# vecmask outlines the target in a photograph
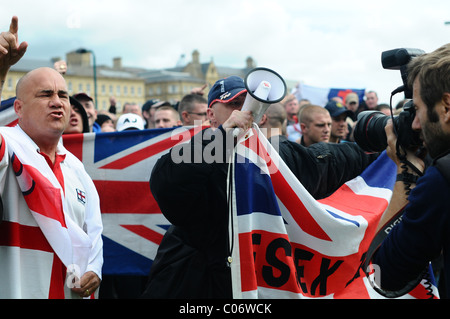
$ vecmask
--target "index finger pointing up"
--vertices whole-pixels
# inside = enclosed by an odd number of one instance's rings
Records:
[[[17,16],[13,16],[11,22],[9,32],[11,32],[11,33],[16,35],[18,32],[18,18]]]

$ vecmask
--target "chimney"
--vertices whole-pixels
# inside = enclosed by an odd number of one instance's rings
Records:
[[[246,65],[248,69],[251,69],[256,67],[256,64],[252,57],[248,57],[246,60]]]
[[[120,57],[115,57],[117,58],[113,58],[113,68],[116,69],[121,69],[122,67],[122,58]]]

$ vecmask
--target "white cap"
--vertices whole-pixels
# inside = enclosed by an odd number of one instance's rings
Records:
[[[138,115],[133,113],[127,113],[120,116],[117,122],[117,131],[122,131],[130,129],[139,130],[143,130],[144,128],[144,122],[141,116]]]

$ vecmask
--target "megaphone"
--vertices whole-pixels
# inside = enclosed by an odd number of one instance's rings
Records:
[[[246,76],[244,82],[247,91],[247,95],[242,108],[241,111],[251,111],[254,119],[254,122],[259,123],[267,109],[271,104],[278,103],[285,97],[287,89],[286,88],[286,84],[283,78],[276,72],[270,69],[262,67],[258,67],[251,70]],[[234,129],[234,135],[236,136],[240,133],[240,129]]]

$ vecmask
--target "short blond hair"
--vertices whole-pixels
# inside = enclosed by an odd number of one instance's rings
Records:
[[[318,114],[316,113],[323,114],[329,114],[329,111],[323,107],[317,105],[313,105],[309,104],[310,105],[305,105],[299,112],[298,118],[300,123],[307,125],[313,121],[313,114]]]

